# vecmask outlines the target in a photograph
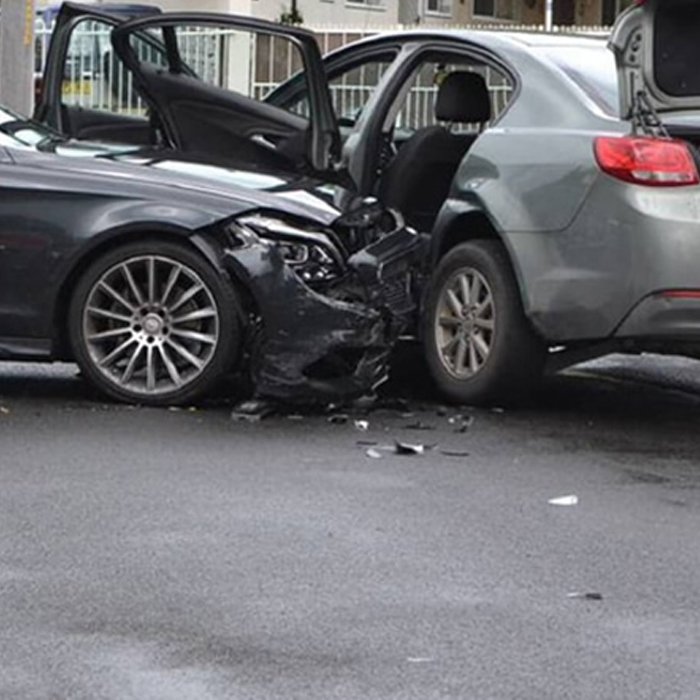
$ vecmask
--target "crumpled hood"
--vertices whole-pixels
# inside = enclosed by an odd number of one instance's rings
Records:
[[[102,184],[105,195],[134,197],[166,203],[175,199],[181,204],[204,209],[215,218],[225,218],[260,209],[274,209],[290,215],[313,220],[326,227],[341,214],[330,201],[332,193],[322,188],[318,182],[242,170],[199,162],[195,159],[187,159],[138,149],[111,153],[102,144],[99,153],[88,144],[75,147],[70,144],[55,149],[55,153],[43,153],[28,149],[10,149],[13,160],[19,165],[25,164],[55,173],[63,173],[67,188],[74,181],[88,180],[91,193],[99,194]]]

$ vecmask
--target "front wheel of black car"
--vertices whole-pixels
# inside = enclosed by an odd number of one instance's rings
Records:
[[[480,240],[459,245],[450,251],[439,264],[434,274],[423,318],[423,336],[426,359],[430,371],[440,390],[449,398],[457,402],[469,404],[484,404],[517,401],[540,379],[546,354],[545,346],[532,330],[523,312],[518,287],[504,249],[498,241]]]
[[[102,256],[87,269],[78,283],[70,306],[68,324],[74,356],[86,378],[106,394],[121,401],[152,405],[178,404],[190,401],[203,393],[232,366],[238,352],[241,337],[236,294],[230,283],[197,254],[180,244],[156,240],[125,245]]]

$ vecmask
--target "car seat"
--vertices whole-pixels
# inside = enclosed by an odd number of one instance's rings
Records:
[[[491,102],[487,85],[481,74],[469,71],[456,71],[448,74],[440,85],[434,107],[435,119],[443,124],[419,129],[403,144],[381,177],[378,195],[385,205],[395,208],[402,212],[408,224],[421,231],[430,231],[439,210],[447,197],[453,177],[460,162],[477,137],[479,133],[454,133],[451,126],[455,124],[478,124],[479,132],[491,117]]]

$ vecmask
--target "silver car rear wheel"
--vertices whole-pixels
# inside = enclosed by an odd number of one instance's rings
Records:
[[[442,259],[434,272],[422,319],[422,333],[426,363],[438,387],[447,398],[465,404],[511,403],[521,400],[526,392],[536,384],[541,375],[546,355],[546,346],[533,330],[523,311],[520,293],[505,250],[497,240],[477,240],[455,246]]]
[[[459,379],[471,376],[480,371],[490,354],[493,340],[496,317],[492,291],[485,277],[472,267],[456,271],[447,281],[440,292],[434,330],[436,345],[439,351],[439,356],[447,372]]]
[[[76,358],[87,376],[100,388],[115,397],[128,401],[151,404],[176,403],[193,398],[212,382],[234,358],[237,338],[236,304],[229,284],[194,253],[178,245],[159,243],[127,247],[99,260],[86,275],[76,294],[71,313],[71,331]]]

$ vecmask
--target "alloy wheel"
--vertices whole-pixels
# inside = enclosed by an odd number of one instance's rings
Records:
[[[473,376],[480,371],[488,359],[493,343],[496,318],[496,313],[492,290],[484,276],[478,271],[472,268],[461,268],[449,277],[442,289],[438,300],[434,331],[439,358],[447,372],[455,378],[462,379]]]
[[[133,396],[149,398],[179,390],[197,380],[205,370],[215,353],[221,332],[220,312],[212,291],[197,272],[181,261],[161,255],[138,255],[119,262],[105,271],[91,287],[83,308],[82,321],[83,341],[94,368],[109,383]]]

